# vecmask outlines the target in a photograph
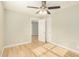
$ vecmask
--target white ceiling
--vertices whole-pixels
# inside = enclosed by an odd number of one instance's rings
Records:
[[[26,7],[29,6],[36,6],[40,7],[41,6],[41,2],[39,1],[4,1],[3,4],[5,9],[11,10],[14,11],[23,13],[28,14],[32,16],[38,16],[35,14],[37,10],[36,9],[28,8]],[[59,10],[64,9],[62,8],[66,8],[75,4],[79,3],[78,1],[70,2],[72,1],[47,1],[47,6],[61,6],[61,8]],[[57,11],[57,10],[59,9],[55,10]],[[52,12],[51,10],[50,12]]]

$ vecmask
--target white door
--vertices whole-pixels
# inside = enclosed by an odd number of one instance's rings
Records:
[[[38,40],[41,41],[45,42],[45,19],[41,19],[40,21],[39,19],[38,26]]]

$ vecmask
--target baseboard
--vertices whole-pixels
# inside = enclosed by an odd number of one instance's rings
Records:
[[[15,44],[4,46],[4,48],[8,48],[13,47],[20,45],[31,43],[31,41],[27,42],[24,42]]]
[[[67,49],[67,50],[75,52],[75,53],[79,53],[79,51],[66,47],[60,44],[56,43],[52,41],[48,41],[49,43],[54,44],[60,47]]]

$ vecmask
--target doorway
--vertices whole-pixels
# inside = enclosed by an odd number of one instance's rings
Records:
[[[32,42],[34,43],[38,41],[38,22],[36,21],[32,21]]]
[[[47,39],[46,32],[46,25],[45,27],[46,24],[44,19],[42,19],[38,21],[32,21],[32,42],[36,43],[37,42],[46,42],[46,37]]]

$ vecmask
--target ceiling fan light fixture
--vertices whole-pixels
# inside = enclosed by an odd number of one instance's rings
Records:
[[[42,15],[46,15],[47,13],[47,11],[45,10],[40,10],[38,14]]]

